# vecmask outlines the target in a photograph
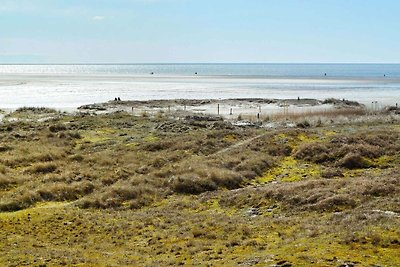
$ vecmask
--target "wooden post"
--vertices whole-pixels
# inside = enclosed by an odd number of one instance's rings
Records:
[[[233,114],[232,109],[231,107],[230,109],[230,115],[232,115]]]
[[[289,111],[289,106],[285,101],[284,103],[284,115],[286,118],[287,120],[288,118],[287,119]]]
[[[372,104],[372,108],[373,112],[377,112],[378,110],[378,101],[374,101],[370,104]]]
[[[170,114],[170,105],[168,105],[168,111]]]
[[[218,103],[217,108],[217,113],[219,116],[220,112],[220,105]]]

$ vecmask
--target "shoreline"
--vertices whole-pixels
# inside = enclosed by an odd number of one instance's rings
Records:
[[[87,104],[105,102],[118,97],[124,100],[129,99],[144,101],[158,99],[206,99],[265,98],[272,99],[287,98],[311,98],[322,99],[333,98],[346,99],[359,102],[367,106],[377,100],[381,106],[394,105],[400,101],[400,78],[390,77],[362,77],[358,78],[322,76],[318,77],[272,76],[251,76],[227,75],[223,76],[183,75],[164,75],[156,73],[153,75],[105,74],[7,74],[1,73],[0,78],[0,90],[2,94],[0,101],[0,107],[14,109],[25,106],[50,107],[60,109],[71,109]]]

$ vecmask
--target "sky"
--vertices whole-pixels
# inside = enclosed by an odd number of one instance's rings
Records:
[[[396,0],[0,0],[0,63],[156,63],[160,62],[193,63],[228,63],[243,62],[266,63],[400,63],[400,1]]]

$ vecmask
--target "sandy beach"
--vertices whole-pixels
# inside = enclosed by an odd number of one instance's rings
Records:
[[[34,74],[29,73],[9,74],[0,75],[0,87],[2,94],[0,101],[0,108],[16,108],[25,106],[48,107],[63,109],[73,109],[86,104],[107,102],[118,96],[123,100],[189,99],[223,99],[246,98],[286,99],[309,98],[323,100],[329,98],[345,99],[359,102],[370,107],[372,102],[376,102],[380,108],[400,102],[400,79],[394,78],[365,78],[305,77],[301,78],[287,77],[238,76],[196,76],[126,75],[104,74],[100,75],[86,74]]]

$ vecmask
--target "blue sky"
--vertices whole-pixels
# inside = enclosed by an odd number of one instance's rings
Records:
[[[393,63],[400,63],[400,1],[396,0],[0,0],[0,63],[101,63],[200,62],[276,62]]]

